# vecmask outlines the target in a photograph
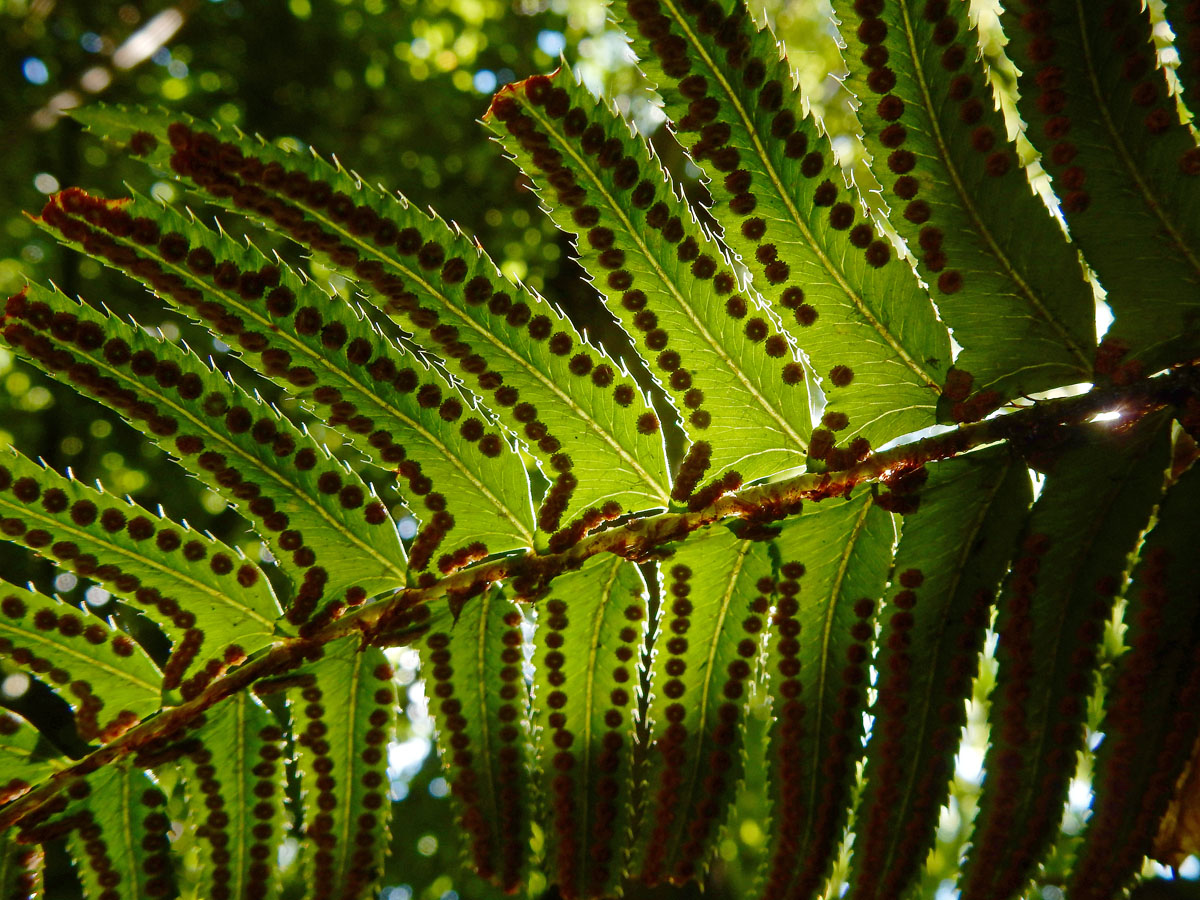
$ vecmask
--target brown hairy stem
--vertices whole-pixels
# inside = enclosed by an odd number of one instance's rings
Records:
[[[578,568],[595,554],[610,553],[635,561],[649,561],[694,531],[721,520],[742,520],[745,528],[760,529],[799,512],[802,503],[845,495],[860,484],[875,484],[901,492],[904,478],[928,463],[953,457],[980,446],[1007,441],[1032,465],[1042,465],[1070,428],[1087,422],[1100,412],[1121,412],[1116,428],[1127,427],[1149,413],[1168,406],[1184,407],[1200,398],[1200,362],[1195,361],[1158,376],[1119,385],[1104,385],[1077,396],[1041,401],[976,423],[875,454],[860,463],[841,470],[799,475],[725,494],[701,509],[633,517],[586,537],[559,553],[543,554],[528,552],[479,563],[423,586],[398,591],[393,597],[362,607],[301,637],[281,640],[245,664],[214,680],[201,694],[183,704],[163,710],[48,779],[45,783],[0,809],[0,831],[21,823],[77,780],[107,764],[197,726],[204,711],[262,679],[281,675],[321,655],[324,644],[358,634],[364,646],[406,643],[419,633],[434,601],[445,600],[453,613],[493,584],[508,581],[517,599],[534,600],[557,575]]]

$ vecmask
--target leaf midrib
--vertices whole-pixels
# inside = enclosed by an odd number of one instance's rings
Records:
[[[353,833],[351,809],[359,788],[359,779],[351,778],[357,766],[358,757],[355,751],[358,723],[355,718],[358,714],[359,700],[360,674],[367,652],[354,652],[352,656],[352,661],[347,702],[348,706],[344,719],[348,724],[345,734],[345,758],[347,769],[344,775],[347,782],[342,794],[343,798],[341,822],[342,833],[338,841],[337,864],[335,871],[340,878],[345,878],[351,873],[347,861],[353,842]]]
[[[705,326],[687,301],[674,280],[670,278],[629,217],[617,202],[592,166],[554,126],[552,121],[531,104],[523,103],[525,110],[537,119],[543,130],[554,137],[587,176],[610,210],[621,223],[627,235],[636,245],[640,254],[651,266],[679,309],[690,321],[696,334],[700,335],[766,413],[803,452],[807,452],[807,444],[778,411],[747,378],[742,365],[732,358]]]
[[[793,224],[831,277],[841,289],[856,310],[924,385],[940,393],[940,386],[914,359],[866,305],[865,300],[850,284],[841,270],[823,250],[792,200],[779,174],[770,160],[748,113],[734,91],[722,68],[716,65],[685,18],[672,0],[662,0],[718,82],[722,87],[742,122],[743,127],[778,196],[783,203]]]
[[[63,653],[87,666],[98,668],[130,685],[146,691],[149,695],[148,700],[156,699],[161,687],[149,683],[123,669],[81,652],[68,644],[54,642],[34,632],[17,628],[0,619],[0,630],[16,636],[26,643],[34,643],[44,647],[49,647]],[[124,633],[111,629],[109,637]]]
[[[930,127],[930,133],[962,207],[967,213],[978,235],[983,238],[989,252],[996,260],[1005,274],[1016,286],[1039,316],[1055,330],[1085,371],[1091,371],[1091,360],[1057,316],[1052,314],[1049,309],[1001,247],[965,184],[949,148],[937,113],[916,42],[908,0],[899,3],[914,76],[919,88]]]

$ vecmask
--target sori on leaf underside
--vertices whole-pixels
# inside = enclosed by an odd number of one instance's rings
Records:
[[[573,246],[597,297],[630,337],[635,355],[598,345],[550,299],[504,277],[475,240],[332,161],[178,114],[94,105],[74,113],[88,128],[225,215],[225,223],[139,195],[106,199],[69,187],[32,218],[60,241],[126,274],[231,349],[287,411],[188,347],[37,283],[6,300],[0,336],[18,356],[115,411],[248,520],[272,564],[11,451],[0,454],[0,535],[109,590],[162,638],[144,647],[118,624],[28,587],[0,585],[0,652],[71,705],[80,742],[70,754],[17,715],[0,715],[0,896],[36,896],[43,844],[65,841],[88,897],[278,897],[280,842],[298,840],[304,882],[313,898],[369,896],[382,874],[392,823],[386,752],[400,711],[387,647],[416,647],[469,865],[504,891],[520,891],[534,869],[564,897],[606,897],[706,878],[745,772],[764,773],[769,804],[757,889],[762,898],[899,897],[914,892],[935,839],[989,627],[997,637],[985,779],[957,885],[965,900],[1003,900],[1025,891],[1056,839],[1092,709],[1103,709],[1090,820],[1062,863],[1071,897],[1114,897],[1140,872],[1145,855],[1176,864],[1194,851],[1200,694],[1200,570],[1192,563],[1200,493],[1196,440],[1200,418],[1200,154],[1184,103],[1198,86],[1200,5],[1166,0],[1179,69],[1162,66],[1151,12],[1136,1],[1011,0],[1001,20],[1018,71],[1018,124],[1000,112],[965,0],[834,0],[869,170],[880,191],[866,194],[844,171],[774,38],[738,0],[616,0],[611,9],[661,96],[669,130],[704,176],[710,205],[697,211],[645,139],[564,69],[501,88],[483,119]],[[1010,133],[1019,125],[1049,179],[1042,201]],[[304,273],[305,255],[349,281],[352,301]],[[1094,326],[1097,287],[1114,316],[1101,341]],[[345,438],[336,456],[305,425],[317,422]],[[298,253],[267,256],[249,240],[257,233]],[[402,515],[419,523],[414,538],[400,538]],[[768,710],[766,736],[747,722]]]

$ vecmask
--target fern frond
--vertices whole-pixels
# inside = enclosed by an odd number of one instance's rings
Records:
[[[138,898],[168,895],[174,889],[167,832],[171,824],[166,814],[166,797],[156,784],[141,770],[113,764],[102,769],[77,784],[82,797],[69,807],[70,813],[58,821],[72,826],[66,838],[85,896],[98,898],[110,896]]]
[[[266,645],[272,638],[280,610],[271,587],[260,567],[223,543],[38,465],[13,451],[0,457],[0,537],[25,545],[76,574],[102,582],[118,595],[133,601],[172,641],[175,650],[165,669],[165,690],[181,687],[184,696],[193,696],[217,671]],[[206,671],[186,680],[196,666],[206,666]]]
[[[352,640],[326,646],[323,657],[298,673],[307,682],[295,692],[295,751],[302,789],[307,797],[305,829],[308,855],[304,858],[304,883],[309,886],[314,900],[355,900],[372,887],[381,874],[392,810],[389,794],[387,747],[394,734],[397,702],[393,671],[382,652],[373,648],[362,650]]]
[[[1120,658],[1101,730],[1106,734],[1097,756],[1092,813],[1072,877],[1071,896],[1091,900],[1114,897],[1139,869],[1142,857],[1150,851],[1158,827],[1200,731],[1200,604],[1200,570],[1194,564],[1196,511],[1200,506],[1200,469],[1194,467],[1167,491],[1157,515],[1157,522],[1144,541],[1126,596],[1129,602],[1125,612],[1127,653]]]
[[[768,638],[766,667],[773,714],[767,751],[767,787],[772,800],[763,898],[810,897],[822,886],[835,857],[848,815],[856,765],[862,756],[862,736],[869,663],[875,633],[876,601],[882,594],[891,562],[895,531],[891,517],[866,492],[855,499],[823,501],[786,522],[774,544],[780,563],[777,597]]]
[[[20,795],[60,768],[61,756],[42,739],[38,731],[18,714],[0,711],[0,772],[4,773],[0,784],[0,803],[6,803]],[[0,885],[5,884],[4,878],[0,878]],[[0,891],[0,897],[8,896]]]
[[[285,793],[283,733],[272,715],[248,692],[239,692],[208,715],[203,725],[181,740],[161,747],[148,746],[134,761],[145,768],[173,767],[182,762],[186,817],[194,832],[200,860],[188,873],[197,898],[277,897],[280,886],[275,862],[284,833]]]
[[[477,244],[394,196],[364,186],[355,176],[316,157],[303,158],[232,132],[165,115],[103,108],[81,112],[81,119],[94,130],[123,144],[140,132],[154,139],[146,158],[199,186],[213,199],[285,232],[362,285],[381,309],[407,327],[469,385],[491,394],[498,414],[523,439],[554,482],[537,516],[540,529],[551,533],[582,510],[616,503],[623,512],[664,506],[669,495],[661,434],[642,434],[631,422],[650,408],[640,391],[576,333],[558,311],[524,288],[508,283]],[[171,137],[180,146],[171,153]]]
[[[955,402],[964,403],[968,392],[997,391],[1004,399],[1089,379],[1095,346],[1094,301],[1073,247],[1030,187],[995,100],[968,16],[968,2],[855,2],[839,0],[835,5],[850,73],[849,86],[857,96],[871,168],[895,214],[889,219],[916,258],[919,273],[934,289],[939,311],[964,349],[955,362]],[[970,410],[966,405],[946,410],[950,418],[961,418]]]
[[[1179,115],[1156,56],[1149,10],[1135,0],[1121,0],[1094,11],[1085,0],[1056,0],[1046,4],[1010,4],[1002,20],[1010,40],[1007,50],[1021,70],[1019,112],[1029,125],[1027,133],[1053,180],[1069,230],[1102,283],[1116,318],[1097,353],[1096,372],[1102,376],[1148,374],[1176,360],[1195,357],[1200,350],[1200,224],[1194,212],[1200,205],[1200,150]]]
[[[1005,447],[976,452],[931,467],[918,510],[904,517],[891,583],[880,612],[880,650],[873,664],[879,673],[861,797],[855,819],[850,896],[860,900],[903,896],[916,877],[935,836],[940,810],[949,793],[955,756],[994,599],[1033,496],[1027,469]]]
[[[722,475],[731,466],[746,482],[803,463],[810,418],[805,372],[788,340],[751,294],[738,291],[738,278],[721,251],[693,215],[643,139],[630,133],[628,125],[561,68],[553,77],[537,76],[497,93],[486,118],[528,177],[541,185],[541,195],[559,229],[575,236],[581,263],[685,418],[685,428],[695,447],[678,471],[672,499],[686,502],[703,474]]]
[[[422,664],[427,677],[430,712],[437,728],[437,744],[450,786],[455,812],[465,833],[464,848],[479,875],[511,893],[520,885],[526,864],[530,823],[531,788],[526,737],[529,697],[522,670],[522,616],[518,607],[494,588],[471,600],[456,613],[444,612],[432,621],[422,652]]]
[[[160,707],[162,675],[132,638],[97,618],[61,601],[0,581],[0,653],[39,678],[73,707],[77,730],[83,739],[108,741]]]
[[[665,881],[678,884],[704,877],[736,788],[742,777],[744,726],[749,682],[756,676],[773,585],[769,543],[741,538],[725,526],[718,527],[679,546],[666,566],[662,611],[650,673],[650,695],[648,703],[649,757],[643,771],[649,796],[634,843],[633,875],[650,885]]]
[[[41,224],[69,245],[99,253],[105,262],[134,276],[190,317],[207,325],[217,337],[239,348],[247,362],[292,393],[304,397],[376,465],[402,475],[398,485],[407,502],[428,524],[414,551],[413,568],[423,568],[440,545],[459,547],[470,541],[485,541],[487,553],[531,546],[533,526],[528,481],[522,460],[498,434],[488,432],[492,417],[477,410],[474,395],[462,396],[462,385],[449,383],[421,360],[411,358],[352,307],[300,277],[281,262],[271,262],[251,246],[240,247],[224,233],[215,233],[171,208],[135,195],[131,201],[107,201],[70,189],[50,199],[42,213]]]
[[[546,868],[565,900],[615,896],[626,869],[633,809],[633,774],[640,660],[647,625],[646,587],[635,565],[607,554],[594,559],[578,571],[556,579],[547,598],[539,602],[535,656],[533,729],[541,791],[546,807]]]
[[[13,840],[0,843],[0,896],[7,900],[34,900],[43,896],[43,883],[42,870],[44,855],[41,847],[23,845]]]
[[[1025,536],[998,604],[997,686],[993,692],[991,742],[984,762],[987,770],[970,852],[963,873],[963,900],[1004,900],[1018,891],[1047,847],[1059,822],[1082,740],[1087,700],[1094,687],[1097,653],[1104,627],[1122,583],[1126,562],[1160,495],[1169,453],[1169,422],[1159,413],[1120,435],[1093,425],[1058,455],[1027,523]]]
[[[295,625],[307,619],[322,596],[336,603],[358,603],[368,595],[405,584],[404,550],[385,505],[373,498],[360,478],[329,458],[322,446],[271,408],[220,377],[189,352],[55,292],[33,285],[9,301],[2,332],[7,342],[53,376],[115,406],[136,427],[183,460],[213,488],[245,511],[280,563],[302,585],[288,613]]]
[[[754,274],[754,286],[767,298],[808,356],[828,398],[829,411],[845,442],[859,435],[872,446],[933,423],[939,393],[951,361],[949,338],[910,268],[865,214],[856,188],[846,186],[829,140],[812,117],[800,114],[801,100],[772,35],[758,30],[740,0],[720,0],[716,7],[694,0],[628,0],[613,7],[627,24],[642,64],[664,97],[666,111],[685,147],[711,180],[712,214],[723,227],[723,238]]]

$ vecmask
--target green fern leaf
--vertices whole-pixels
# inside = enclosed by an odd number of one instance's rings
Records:
[[[1033,495],[1027,470],[1003,447],[963,456],[931,467],[918,511],[905,517],[893,568],[894,576],[880,615],[882,626],[880,651],[873,664],[879,672],[871,740],[868,745],[863,792],[855,819],[854,852],[850,876],[851,896],[859,900],[902,896],[916,877],[935,836],[940,808],[947,800],[957,747],[993,601]]]
[[[54,376],[93,396],[112,399],[126,417],[165,448],[193,464],[210,486],[244,509],[284,570],[295,575],[302,586],[288,613],[294,624],[307,620],[321,594],[337,603],[361,602],[367,595],[405,584],[404,551],[384,504],[371,498],[362,480],[328,457],[322,447],[271,408],[222,379],[189,352],[56,293],[33,285],[9,301],[3,337],[13,346]]]
[[[1196,512],[1200,505],[1200,469],[1193,467],[1167,492],[1158,511],[1157,523],[1146,538],[1126,596],[1130,602],[1125,612],[1127,653],[1120,659],[1101,730],[1106,734],[1098,753],[1094,785],[1095,797],[1084,843],[1073,871],[1070,896],[1086,900],[1102,900],[1116,895],[1141,867],[1142,856],[1149,853],[1159,824],[1200,731],[1200,607],[1200,570],[1194,565]]]
[[[497,588],[467,602],[452,622],[450,612],[444,612],[431,623],[422,658],[429,684],[430,710],[437,728],[437,744],[451,787],[452,801],[465,834],[463,844],[477,873],[511,893],[520,884],[528,855],[530,790],[526,741],[528,693],[522,672],[522,614]]]
[[[650,885],[665,881],[679,884],[702,877],[707,869],[744,767],[742,753],[748,687],[761,652],[772,587],[772,562],[769,543],[743,539],[719,525],[712,532],[679,545],[667,565],[662,615],[651,669],[648,708],[649,748],[644,774],[649,798],[634,843],[633,875]]]
[[[104,247],[106,263],[130,273],[190,317],[206,324],[217,337],[240,348],[246,361],[291,392],[306,397],[375,464],[404,476],[398,485],[412,509],[422,500],[428,533],[415,543],[413,568],[423,568],[448,531],[448,547],[483,540],[487,553],[532,546],[533,521],[524,462],[497,434],[487,434],[490,415],[472,416],[476,405],[420,360],[413,360],[346,303],[301,278],[284,265],[270,262],[251,246],[241,247],[223,233],[217,234],[175,210],[137,196],[131,201],[105,201],[70,189],[52,198],[42,213],[41,224],[72,247]],[[149,222],[161,236],[152,241]]]
[[[61,768],[61,756],[41,739],[39,732],[23,718],[11,712],[1,712],[0,717],[0,771],[3,775],[0,785],[0,804],[6,803],[22,794]],[[0,876],[0,885],[7,883]],[[0,891],[0,898],[9,896]]]
[[[1056,460],[1029,518],[1024,541],[999,602],[996,688],[993,693],[991,743],[985,761],[987,771],[970,852],[963,873],[963,900],[1005,900],[1020,889],[1049,843],[1058,824],[1082,740],[1086,703],[1093,688],[1098,645],[1122,582],[1125,565],[1161,491],[1169,450],[1169,423],[1156,414],[1122,435],[1103,427],[1092,427],[1077,446],[1067,447]]]
[[[182,740],[161,747],[149,746],[134,760],[140,767],[157,768],[183,763],[186,818],[197,839],[200,862],[187,873],[196,898],[276,897],[280,887],[275,861],[284,830],[284,736],[271,714],[247,692],[240,692],[216,708],[201,727]]]
[[[130,598],[172,640],[176,653],[166,666],[164,688],[171,690],[182,685],[184,696],[192,696],[216,673],[211,668],[185,683],[184,677],[196,667],[211,664],[218,670],[271,642],[279,609],[270,585],[260,568],[224,544],[34,463],[13,451],[0,460],[0,531],[5,539],[20,542],[79,575],[100,580],[120,596]]]
[[[1102,282],[1116,318],[1096,358],[1096,373],[1109,376],[1125,365],[1129,374],[1152,372],[1176,360],[1196,356],[1200,332],[1200,224],[1200,152],[1187,128],[1179,122],[1177,107],[1156,58],[1149,13],[1135,0],[1123,0],[1091,13],[1085,0],[1057,0],[1022,14],[1011,4],[1002,19],[1010,39],[1008,51],[1021,70],[1019,111],[1029,124],[1028,137],[1043,154],[1042,163],[1053,179],[1070,231]]]
[[[0,896],[6,900],[34,900],[44,896],[42,871],[43,861],[42,847],[22,845],[13,839],[0,844]]]
[[[167,833],[170,823],[166,814],[166,798],[154,782],[142,771],[114,764],[103,768],[79,784],[86,789],[86,797],[73,804],[68,815],[63,817],[73,825],[67,840],[86,898],[115,897],[135,899],[171,894],[172,876]]]
[[[774,546],[781,564],[775,611],[772,615],[766,665],[773,715],[767,752],[767,785],[772,804],[763,898],[814,896],[829,873],[847,819],[857,763],[862,755],[862,715],[866,707],[867,667],[874,636],[875,598],[881,597],[891,561],[895,532],[892,518],[865,493],[854,499],[822,501],[786,523]]]
[[[628,0],[615,7],[628,26],[642,64],[663,95],[667,114],[686,148],[709,177],[714,200],[711,212],[724,229],[724,239],[754,273],[754,286],[768,299],[809,357],[827,395],[830,412],[845,441],[860,435],[873,446],[933,423],[937,400],[951,359],[948,336],[912,271],[862,212],[857,189],[846,188],[829,141],[811,116],[797,117],[802,103],[772,35],[755,27],[740,0],[721,0],[715,8],[694,0]]]
[[[1196,106],[1195,102],[1200,96],[1200,13],[1193,0],[1165,0],[1165,17],[1174,35],[1173,45],[1179,56],[1179,64],[1174,71],[1184,90],[1184,101]]]
[[[304,881],[315,900],[337,897],[352,900],[365,894],[381,875],[391,813],[387,767],[387,746],[393,738],[397,705],[393,671],[382,652],[373,648],[360,651],[353,640],[327,646],[321,659],[298,672],[305,682],[294,699],[296,757],[302,788],[307,798],[305,830],[309,854],[304,860]]]
[[[540,602],[535,657],[533,727],[542,793],[546,803],[546,866],[564,899],[614,897],[626,868],[633,806],[633,754],[636,741],[637,681],[647,618],[645,585],[635,565],[616,557],[599,556],[578,571],[555,580],[548,598]]]
[[[964,349],[955,361],[956,402],[965,403],[966,392],[998,391],[1005,399],[1089,379],[1095,346],[1094,301],[1075,252],[1039,198],[1030,189],[977,52],[977,36],[968,19],[969,2],[856,2],[837,0],[836,7],[850,71],[849,86],[857,96],[872,170],[897,214],[889,219],[916,257],[919,274],[936,289],[939,311]],[[954,419],[970,414],[966,405],[948,411]]]
[[[807,448],[810,414],[804,371],[786,337],[756,303],[737,292],[738,278],[717,246],[679,198],[679,192],[641,139],[604,102],[600,103],[564,69],[551,78],[537,76],[497,94],[486,118],[525,173],[542,185],[541,193],[558,228],[575,235],[580,261],[686,419],[685,428],[695,447],[678,474],[673,499],[686,501],[707,469],[716,476],[732,466],[747,482],[801,464]]]
[[[639,510],[664,506],[670,496],[660,433],[642,434],[632,423],[649,409],[645,397],[580,337],[559,312],[524,288],[508,283],[477,244],[394,196],[365,187],[355,176],[316,157],[306,158],[192,120],[111,108],[81,110],[80,120],[109,139],[124,143],[140,132],[154,139],[146,159],[204,186],[210,196],[236,211],[250,214],[272,227],[279,227],[367,289],[373,302],[408,328],[469,384],[493,395],[498,412],[546,469],[553,483],[538,515],[539,528],[551,532],[585,508]],[[169,128],[181,149],[172,154]]]
[[[0,581],[0,652],[19,666],[26,667],[73,706],[78,733],[86,740],[109,740],[159,708],[162,676],[134,640],[101,620],[61,601]]]

